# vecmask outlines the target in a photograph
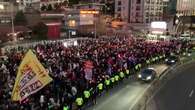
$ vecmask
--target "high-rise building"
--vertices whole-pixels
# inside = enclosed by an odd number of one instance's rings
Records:
[[[51,5],[53,8],[55,4],[63,3],[64,1],[68,1],[66,0],[16,0],[19,5],[19,9],[21,10],[25,10],[25,8],[32,8],[36,10],[40,10],[41,6],[43,5],[47,6],[47,5],[51,4]]]
[[[184,14],[185,15],[190,15],[195,14],[195,0],[177,0],[177,12],[180,13]]]
[[[165,2],[165,0],[115,0],[115,13],[116,17],[119,17],[125,21],[129,23],[147,24],[152,22],[153,21],[161,21],[163,18],[163,11],[164,7],[168,1]]]
[[[5,24],[11,24],[11,19],[15,14],[18,10],[18,6],[15,1],[11,0],[0,0],[0,25]]]
[[[18,2],[19,10],[25,10],[27,8],[31,7],[35,9],[35,10],[39,10],[40,8],[40,0],[16,0],[17,4]]]
[[[53,8],[55,4],[62,3],[65,1],[69,1],[67,0],[41,0],[40,6],[45,5],[47,5],[51,4],[52,6]]]

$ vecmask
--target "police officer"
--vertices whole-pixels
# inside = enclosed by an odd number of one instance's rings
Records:
[[[100,82],[97,86],[98,90],[98,94],[100,95],[103,90],[103,83]]]
[[[156,61],[159,61],[159,57],[157,55],[156,57]]]
[[[110,78],[111,83],[111,87],[113,87],[115,82],[115,78],[113,77]]]
[[[105,80],[105,85],[107,92],[110,87],[110,80],[111,79],[107,78]]]
[[[52,110],[54,107],[51,103],[48,103],[48,110]]]
[[[146,60],[146,64],[149,65],[150,64],[150,60]]]
[[[135,67],[135,70],[138,71],[139,69],[138,63]]]
[[[143,64],[138,64],[139,70],[141,69],[142,65]]]
[[[90,92],[87,90],[86,89],[83,93],[84,95],[84,99],[86,103],[90,97]]]
[[[156,60],[156,58],[154,56],[152,59],[153,64]]]
[[[119,75],[115,75],[114,77],[115,79],[115,83],[118,83],[119,79]]]
[[[121,71],[119,74],[119,75],[122,81],[123,78],[124,80],[125,75],[124,72]]]
[[[127,77],[127,79],[130,74],[129,68],[128,70],[127,68],[125,72]]]
[[[82,107],[84,102],[82,97],[78,97],[77,99],[76,97],[76,104],[78,108],[78,110],[81,110]]]
[[[163,58],[166,58],[166,56],[167,55],[163,54]]]
[[[69,110],[69,108],[67,104],[66,103],[63,107],[63,110]]]
[[[160,60],[162,60],[163,56],[161,54],[160,56]]]

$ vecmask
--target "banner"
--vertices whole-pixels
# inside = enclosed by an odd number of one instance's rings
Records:
[[[88,60],[84,62],[84,68],[91,69],[93,69],[94,68],[93,63],[92,61]]]
[[[92,71],[93,67],[94,69],[93,62],[89,60],[88,60],[84,62],[84,69],[85,75],[85,79],[90,80],[92,80],[93,69]]]
[[[38,91],[48,84],[53,80],[48,74],[45,69],[38,60],[36,56],[35,56],[31,50],[29,50],[23,59],[18,69],[18,71],[17,76],[15,80],[15,84],[12,93],[12,97],[11,97],[13,101],[21,101],[26,98],[32,94],[36,93]]]

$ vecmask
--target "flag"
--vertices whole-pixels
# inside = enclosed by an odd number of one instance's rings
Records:
[[[14,101],[21,101],[28,97],[29,96],[35,93],[51,82],[53,80],[48,74],[45,69],[31,50],[29,50],[23,59],[18,69],[17,76],[15,80],[14,89],[13,87],[12,95],[11,99]]]

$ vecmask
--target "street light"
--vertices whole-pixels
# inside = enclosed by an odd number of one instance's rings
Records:
[[[14,34],[15,33],[14,24],[14,8],[13,10],[14,6],[14,2],[11,2],[11,17],[12,29],[12,33]]]
[[[4,10],[5,9],[3,4],[0,4],[0,10]]]

